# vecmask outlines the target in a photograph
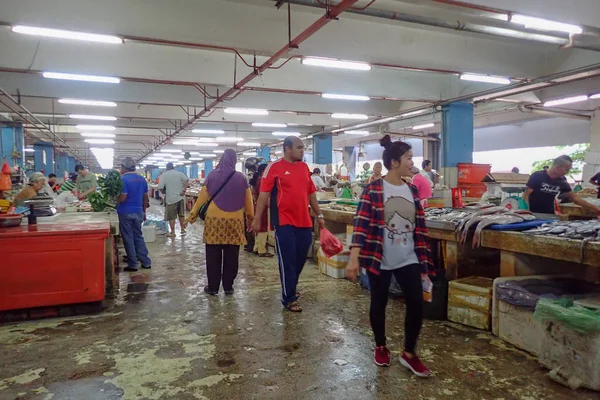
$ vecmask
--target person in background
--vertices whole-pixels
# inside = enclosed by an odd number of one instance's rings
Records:
[[[522,198],[528,203],[530,212],[537,213],[554,214],[555,199],[559,195],[564,194],[564,197],[571,202],[576,204],[593,213],[600,215],[600,208],[593,205],[583,200],[573,192],[565,177],[571,169],[572,165],[572,160],[569,156],[563,155],[554,160],[551,168],[533,173],[530,177],[527,183],[527,189]]]
[[[117,198],[117,212],[119,219],[119,228],[127,256],[127,260],[128,266],[123,269],[130,272],[138,270],[137,266],[138,258],[141,262],[142,269],[151,269],[151,261],[142,231],[142,226],[146,209],[149,207],[148,186],[145,178],[136,172],[136,168],[135,161],[130,157],[126,157],[121,164],[121,170],[123,185],[122,192]]]
[[[57,193],[60,188],[60,185],[57,178],[56,174],[52,173],[48,175],[48,183],[50,187],[54,193]]]
[[[270,164],[265,171],[261,182],[260,193],[256,208],[256,217],[251,227],[254,232],[260,232],[264,211],[270,198],[271,225],[275,227],[275,235],[278,255],[280,277],[282,288],[282,305],[291,312],[302,312],[301,308],[297,301],[300,294],[296,291],[299,278],[307,258],[312,239],[312,231],[313,223],[309,211],[309,206],[317,217],[320,230],[325,227],[324,217],[321,213],[316,195],[316,188],[312,180],[309,168],[303,161],[305,145],[298,137],[289,136],[284,139],[283,145],[284,157]]]
[[[380,179],[384,176],[382,176],[382,172],[383,166],[381,162],[376,162],[374,165],[373,169],[373,173],[369,179],[367,183],[371,183],[378,179]]]
[[[519,174],[520,172],[519,168],[517,167],[513,167],[511,171],[511,172],[515,174]]]
[[[319,168],[315,168],[312,173],[311,178],[313,183],[318,191],[321,191],[327,186],[321,177],[321,171]]]
[[[39,191],[43,190],[46,184],[46,177],[40,172],[34,172],[29,178],[27,186],[23,189],[14,197],[13,201],[13,205],[16,207],[24,206],[26,201],[36,197]]]
[[[428,270],[432,265],[423,210],[419,198],[418,189],[401,178],[411,175],[413,166],[411,145],[400,141],[392,143],[388,134],[380,142],[385,149],[383,155],[384,165],[389,171],[385,178],[369,184],[362,193],[354,220],[354,228],[350,258],[346,272],[348,278],[356,281],[360,267],[365,268],[368,274],[371,298],[370,311],[370,320],[375,339],[376,347],[374,354],[374,362],[379,366],[390,366],[390,352],[386,346],[385,315],[391,279],[393,274],[401,288],[405,298],[406,308],[404,340],[404,350],[399,362],[419,377],[428,377],[432,373],[420,360],[415,351],[423,320],[423,281],[429,282]]]
[[[76,180],[76,189],[78,196],[80,200],[87,198],[88,195],[96,191],[97,187],[97,179],[95,173],[90,173],[88,169],[82,165],[77,165],[75,168],[75,172],[79,174]]]
[[[239,269],[239,256],[240,246],[247,244],[245,233],[244,216],[244,210],[249,227],[254,217],[254,211],[252,195],[246,176],[235,170],[237,155],[233,149],[226,149],[218,165],[207,177],[197,200],[188,216],[187,221],[193,224],[197,219],[200,209],[208,200],[213,199],[207,210],[204,225],[203,242],[206,247],[206,263],[208,284],[204,288],[204,292],[209,295],[217,295],[222,284],[226,295],[235,294],[233,285]]]
[[[598,192],[597,197],[600,198],[600,172],[599,172],[594,175],[594,176],[590,178],[589,183],[598,188]]]
[[[181,172],[174,169],[173,163],[169,162],[166,166],[166,171],[159,177],[158,190],[165,190],[165,196],[166,206],[164,216],[164,220],[168,221],[170,226],[170,233],[166,236],[170,238],[175,238],[175,227],[176,219],[179,218],[182,237],[186,234],[185,227],[185,211],[184,196],[189,184],[189,178]]]
[[[422,175],[417,167],[413,166],[411,170],[412,172],[412,184],[417,188],[422,207],[426,209],[428,205],[426,200],[432,197],[432,188],[429,181],[426,177]]]
[[[272,257],[275,255],[268,252],[267,246],[269,238],[269,225],[268,210],[265,208],[261,217],[261,223],[260,230],[256,234],[255,245],[253,251],[260,257]],[[250,185],[252,189],[253,198],[255,203],[255,208],[260,192],[260,188],[262,177],[267,166],[267,164],[261,164],[258,168],[250,182]]]
[[[65,192],[65,191],[72,192],[76,187],[76,180],[79,174],[73,173],[69,175],[69,179],[62,184],[58,192],[59,194]]]
[[[429,160],[424,160],[422,163],[422,169],[421,174],[428,179],[432,188],[435,184],[439,178],[437,174],[433,171],[432,166],[432,162]]]

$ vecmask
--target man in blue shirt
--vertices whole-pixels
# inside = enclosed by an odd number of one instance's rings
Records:
[[[126,271],[137,271],[138,258],[141,262],[142,268],[151,269],[151,261],[148,254],[148,250],[143,237],[142,231],[142,227],[145,211],[149,207],[148,190],[148,186],[146,180],[140,175],[135,172],[136,168],[134,160],[130,157],[126,157],[121,164],[121,170],[123,185],[122,192],[117,199],[118,204],[117,211],[119,218],[119,227],[121,236],[126,250],[128,266],[123,269]]]

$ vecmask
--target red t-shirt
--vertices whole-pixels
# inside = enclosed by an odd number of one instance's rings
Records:
[[[309,211],[309,196],[317,190],[312,181],[310,171],[306,163],[302,162],[291,163],[281,159],[270,164],[264,171],[261,183],[260,191],[271,193],[271,223],[275,226],[291,225],[300,228],[308,228],[312,227],[312,222]]]

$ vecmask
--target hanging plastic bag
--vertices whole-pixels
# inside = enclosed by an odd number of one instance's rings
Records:
[[[320,232],[320,236],[321,248],[326,257],[330,258],[338,254],[343,251],[343,245],[330,231],[323,227]]]
[[[11,174],[11,170],[8,164],[9,163],[5,161],[0,174],[0,190],[5,191],[11,190],[12,188]]]
[[[422,283],[422,287],[423,297],[424,301],[428,302],[432,302],[433,293],[433,284],[428,275],[427,274],[423,274],[421,275]]]

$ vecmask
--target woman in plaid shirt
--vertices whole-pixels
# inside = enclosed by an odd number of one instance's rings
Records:
[[[383,155],[383,162],[389,173],[381,179],[377,179],[365,188],[360,200],[354,222],[354,230],[351,255],[347,270],[348,277],[353,280],[357,279],[359,265],[367,270],[371,294],[370,319],[376,343],[374,358],[378,366],[390,366],[390,352],[386,346],[385,321],[385,312],[392,275],[394,275],[401,288],[406,301],[405,336],[404,351],[399,362],[419,377],[428,377],[431,373],[416,354],[416,344],[422,326],[423,308],[422,279],[429,283],[427,274],[431,261],[427,240],[424,215],[416,187],[404,181],[402,176],[412,176],[413,163],[411,146],[401,141],[393,142],[387,134],[380,142],[385,149]]]

